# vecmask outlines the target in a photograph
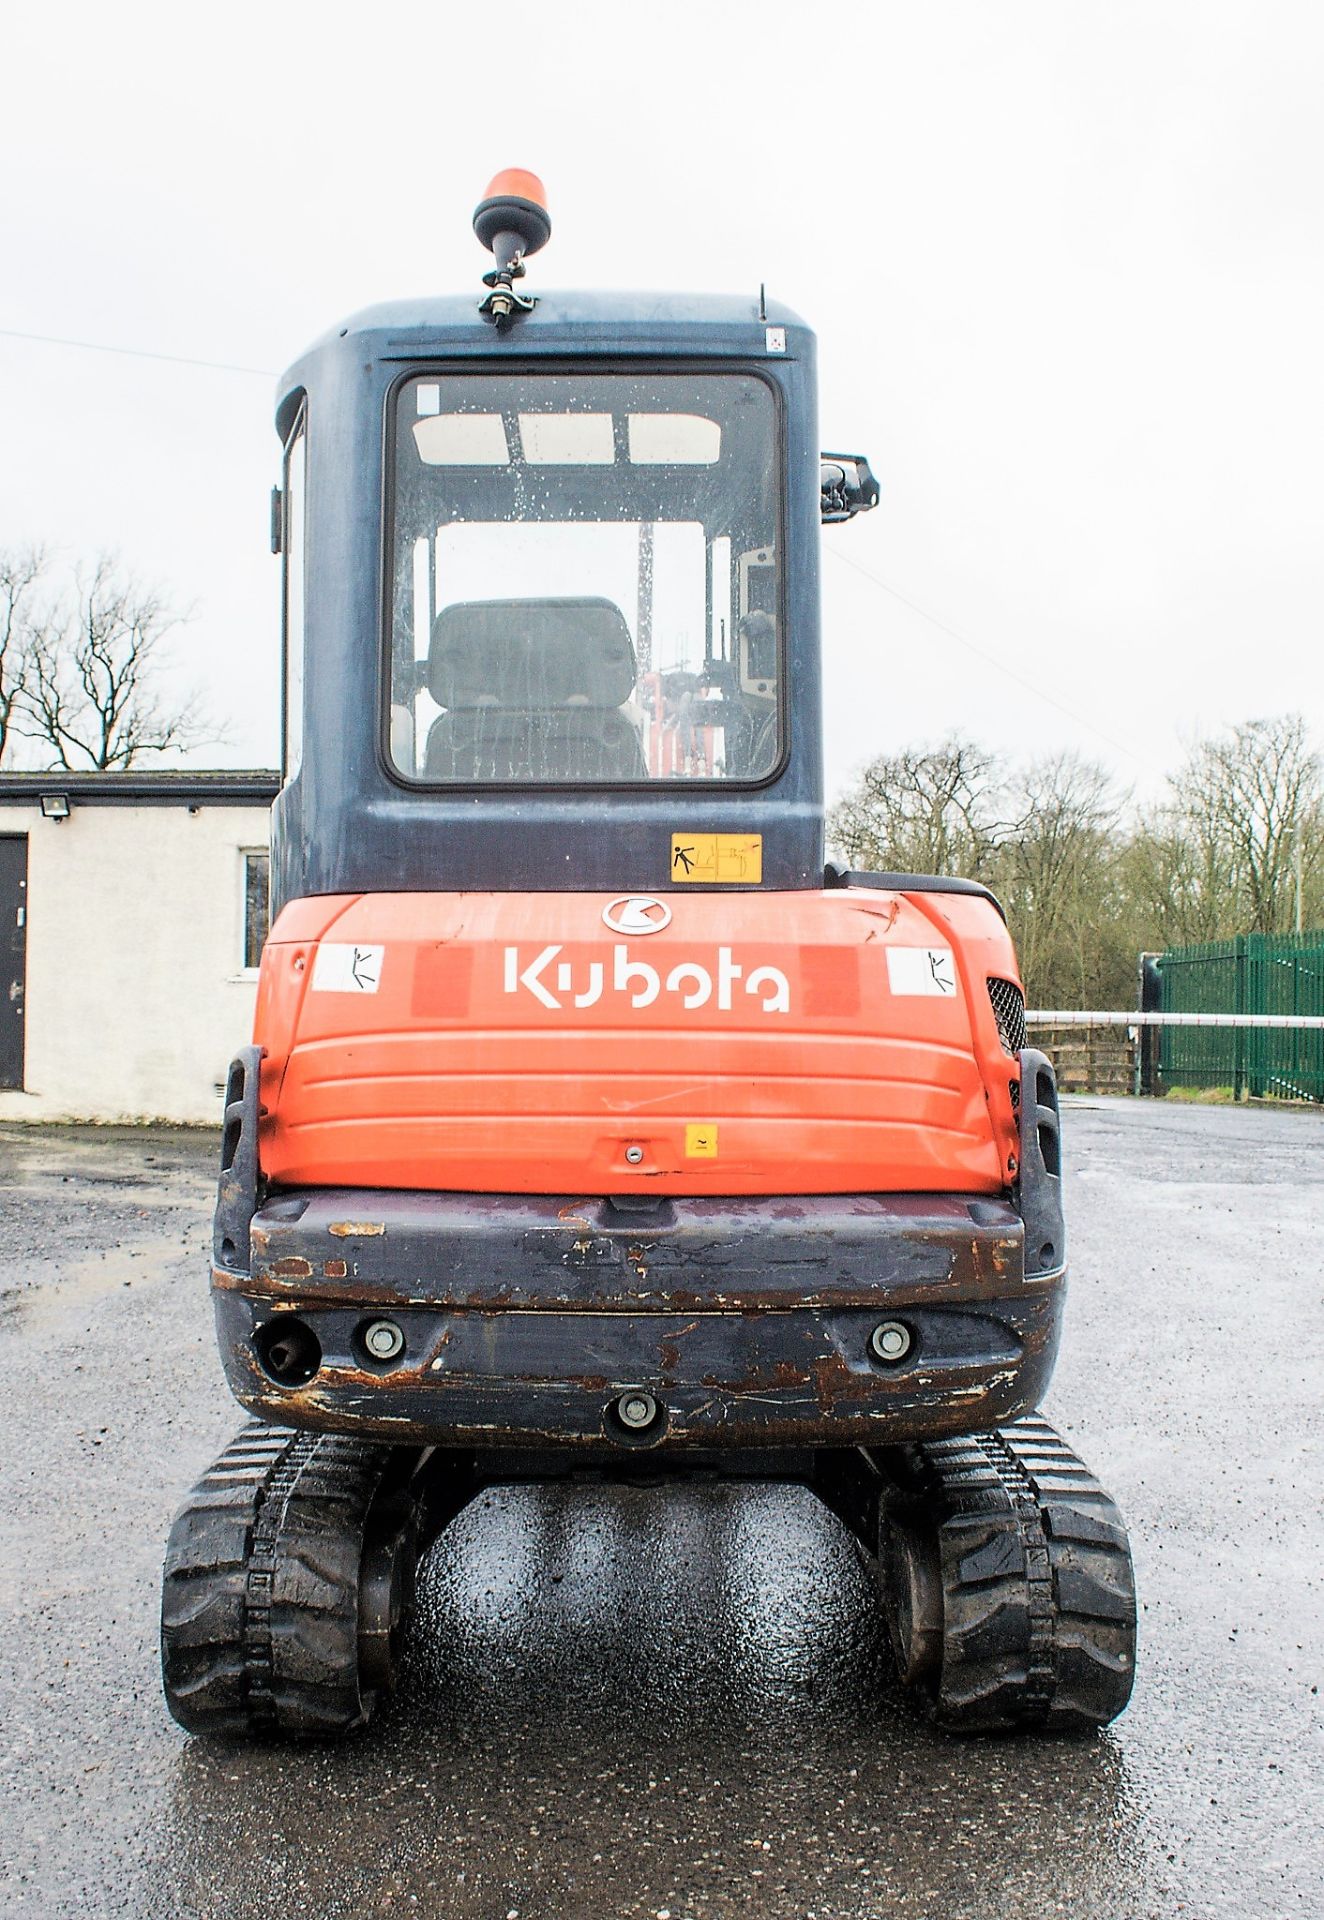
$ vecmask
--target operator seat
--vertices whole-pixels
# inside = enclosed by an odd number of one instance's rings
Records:
[[[603,597],[458,602],[442,609],[434,622],[428,660],[428,689],[442,711],[429,730],[423,772],[428,779],[461,782],[634,782],[648,779],[640,737],[623,707],[633,692],[637,670],[633,643],[621,609]]]

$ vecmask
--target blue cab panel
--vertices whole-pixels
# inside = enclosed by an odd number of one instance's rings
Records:
[[[291,617],[295,747],[273,818],[273,905],[309,895],[391,891],[664,891],[685,881],[672,873],[674,836],[760,835],[764,889],[820,888],[824,875],[819,602],[820,485],[813,333],[792,313],[754,298],[539,291],[536,309],[502,332],[480,316],[474,295],[396,302],[367,309],[317,342],[281,380],[276,418],[283,441],[301,431],[306,492],[297,525],[303,618]],[[580,780],[564,746],[567,727],[589,725],[580,708],[605,694],[561,692],[565,709],[549,716],[483,711],[529,700],[527,663],[493,652],[494,693],[467,693],[473,710],[436,721],[430,701],[439,688],[470,687],[483,657],[455,666],[456,633],[478,646],[493,624],[476,600],[513,603],[499,544],[465,611],[445,604],[457,524],[510,521],[532,487],[545,519],[572,529],[586,518],[658,527],[659,570],[696,552],[702,617],[689,620],[690,672],[673,672],[663,651],[648,675],[646,616],[630,594],[617,623],[640,657],[631,714],[652,777],[625,777],[634,762],[600,754]],[[749,508],[744,521],[721,532],[701,435],[689,452],[677,441],[677,417],[731,447],[727,495],[763,499],[766,524]],[[760,565],[766,561],[763,623],[773,651],[756,669],[742,649]],[[508,739],[552,727],[561,752],[520,776]],[[572,598],[543,599],[528,631],[561,634]],[[656,410],[688,381],[709,421]],[[504,759],[464,761],[475,728],[503,741]],[[475,535],[467,548],[470,581],[484,549]],[[567,449],[555,447],[557,422],[571,426]],[[766,425],[764,441],[746,429],[754,411]],[[515,451],[503,466],[502,419]],[[417,728],[417,755],[397,742]],[[436,734],[449,728],[447,753],[436,751]],[[678,778],[677,736],[688,759]]]

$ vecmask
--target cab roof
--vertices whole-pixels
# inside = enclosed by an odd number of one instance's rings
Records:
[[[483,358],[492,363],[544,355],[657,355],[700,358],[795,359],[812,350],[813,335],[803,320],[789,308],[759,296],[545,289],[525,283],[538,300],[535,308],[502,332],[479,313],[480,292],[391,301],[362,309],[322,336],[283,375],[278,387],[278,423],[284,430],[292,398],[313,384],[319,364],[343,352],[384,362],[432,357]]]

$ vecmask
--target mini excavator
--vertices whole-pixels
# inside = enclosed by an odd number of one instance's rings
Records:
[[[825,861],[820,704],[819,528],[876,506],[879,488],[864,457],[819,453],[813,333],[763,296],[527,292],[526,263],[551,236],[541,182],[518,170],[496,177],[473,220],[493,260],[482,294],[403,301],[365,310],[315,344],[281,381],[275,422],[285,452],[272,533],[283,563],[284,783],[273,812],[273,925],[262,958],[254,1033],[228,1075],[211,1283],[222,1364],[249,1421],[185,1500],[171,1531],[163,1582],[162,1667],[170,1712],[193,1733],[335,1737],[363,1724],[395,1682],[419,1554],[485,1486],[577,1476],[667,1480],[697,1472],[804,1484],[844,1521],[873,1565],[901,1682],[938,1726],[957,1732],[1098,1728],[1121,1712],[1132,1688],[1136,1599],[1119,1511],[1037,1409],[1055,1361],[1066,1281],[1059,1105],[1051,1063],[1026,1043],[1023,991],[1002,910],[985,887],[953,876],[851,871]]]

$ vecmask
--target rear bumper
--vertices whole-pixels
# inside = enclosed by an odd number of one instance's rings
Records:
[[[247,1271],[217,1263],[212,1274],[219,1338],[230,1387],[244,1407],[272,1421],[414,1443],[490,1446],[645,1444],[667,1448],[876,1445],[981,1430],[1036,1407],[1055,1361],[1065,1281],[1062,1269],[1027,1277],[1022,1217],[1005,1201],[925,1194],[662,1200],[650,1211],[632,1211],[604,1199],[327,1189],[273,1197],[251,1217]],[[279,1379],[268,1363],[272,1323],[295,1320],[313,1335],[317,1365],[306,1379]],[[644,1436],[624,1432],[612,1409],[631,1388],[655,1396],[660,1416]],[[403,1333],[403,1352],[389,1364],[371,1360],[363,1336],[373,1318],[389,1318]],[[882,1319],[902,1322],[912,1343],[899,1363],[874,1359],[869,1337]]]

